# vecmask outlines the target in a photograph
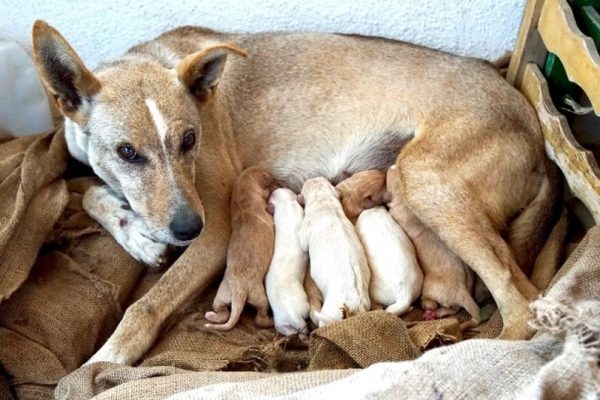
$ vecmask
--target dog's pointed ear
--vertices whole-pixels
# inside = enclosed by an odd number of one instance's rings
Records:
[[[247,53],[243,50],[231,44],[226,44],[220,43],[205,48],[195,53],[186,56],[182,62],[177,66],[177,71],[180,81],[185,84],[194,95],[202,101],[208,100],[216,87],[223,72],[228,53],[243,57],[247,57]]]
[[[87,111],[85,106],[90,98],[100,90],[101,86],[100,81],[85,66],[80,58],[58,31],[44,21],[38,20],[34,24],[32,33],[33,39],[33,48],[35,64],[42,81],[49,92],[56,98],[59,109],[62,114],[81,124],[87,117]]]

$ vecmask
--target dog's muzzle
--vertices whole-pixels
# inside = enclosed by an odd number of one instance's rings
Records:
[[[172,220],[169,226],[170,229],[176,239],[182,241],[188,241],[197,237],[201,232],[203,228],[203,222],[201,217],[196,213],[188,209],[177,211]]]

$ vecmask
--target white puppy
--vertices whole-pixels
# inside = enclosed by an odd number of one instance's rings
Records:
[[[288,189],[279,188],[273,192],[269,200],[269,207],[274,207],[275,242],[273,256],[266,277],[266,290],[273,313],[276,330],[285,335],[297,334],[307,334],[306,320],[309,315],[309,303],[304,288],[304,284],[307,268],[307,255],[300,245],[298,234],[304,215],[303,207],[298,203],[296,194]]]
[[[310,261],[310,275],[322,293],[324,301],[320,312],[314,312],[320,327],[354,314],[369,311],[370,301],[368,291],[370,273],[364,251],[353,225],[347,218],[339,200],[339,193],[324,177],[307,180],[302,189],[300,200],[305,203],[305,215],[300,232],[300,240],[304,249],[308,250]]]
[[[386,307],[387,312],[398,315],[408,311],[411,305],[420,296],[423,279],[423,273],[417,261],[415,249],[410,239],[385,208],[381,206],[366,210],[360,214],[356,223],[356,229],[365,250],[370,268],[371,276],[369,291],[371,301]]]

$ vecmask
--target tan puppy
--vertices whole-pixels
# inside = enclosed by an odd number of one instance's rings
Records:
[[[387,186],[393,194],[392,200],[388,205],[392,216],[402,227],[411,239],[416,250],[419,263],[424,273],[421,297],[426,319],[433,319],[438,318],[456,313],[462,307],[471,315],[472,319],[470,323],[463,326],[464,328],[478,324],[480,320],[480,311],[471,294],[474,280],[473,275],[469,268],[440,241],[433,232],[421,223],[403,202],[398,190],[400,176],[396,166],[392,166],[387,172]]]
[[[414,247],[410,239],[401,227],[393,218],[383,205],[364,211],[360,214],[356,223],[356,230],[364,247],[367,257],[371,274],[369,289],[371,302],[386,307],[386,311],[396,315],[400,315],[409,310],[413,302],[420,296],[423,279],[423,273],[417,261]]]
[[[236,181],[233,189],[231,203],[231,213],[232,233],[227,258],[227,266],[224,277],[213,303],[214,312],[207,312],[204,317],[214,324],[205,324],[205,328],[217,330],[230,330],[238,321],[246,302],[257,309],[256,325],[262,328],[273,326],[268,313],[269,305],[263,282],[273,253],[275,235],[272,215],[268,211],[268,200],[275,183],[271,173],[260,167],[250,167],[244,171]],[[226,307],[231,303],[231,315]]]
[[[561,189],[552,164],[548,161],[537,116],[524,97],[488,63],[391,40],[348,35],[301,33],[230,34],[199,27],[180,27],[134,47],[120,57],[91,71],[59,32],[41,20],[33,28],[34,59],[41,77],[65,118],[65,136],[70,154],[93,169],[116,201],[84,206],[133,255],[129,234],[146,240],[134,246],[141,249],[153,242],[189,247],[146,295],[128,308],[115,332],[90,361],[135,362],[151,346],[168,316],[189,298],[206,289],[224,270],[231,230],[229,202],[232,186],[244,166],[263,165],[284,185],[298,192],[307,178],[322,176],[335,183],[347,175],[370,169],[385,170],[396,161],[403,174],[400,191],[409,209],[482,278],[499,306],[504,326],[501,338],[520,339],[531,337],[529,301],[538,294],[519,268],[531,265],[559,214],[555,214]],[[114,217],[122,207],[129,207],[123,218],[143,221],[127,232]],[[149,264],[160,264],[160,255],[155,255]]]
[[[323,296],[320,290],[312,278],[310,272],[310,268],[309,268],[306,275],[304,283],[304,287],[308,300],[310,308],[309,315],[311,320],[316,327],[319,323],[316,313],[320,311],[322,307],[323,301]]]
[[[280,188],[273,191],[268,203],[274,207],[275,241],[275,246],[272,259],[265,280],[266,289],[273,315],[276,330],[286,336],[298,333],[307,334],[306,320],[309,316],[310,305],[304,288],[304,284],[307,268],[308,256],[300,244],[298,235],[304,214],[302,207],[297,200],[297,195],[289,189]]]
[[[308,251],[311,263],[310,272],[312,278],[322,293],[324,300],[321,310],[314,313],[320,327],[324,326],[359,312],[366,312],[371,308],[368,290],[370,275],[366,257],[353,225],[346,217],[339,200],[339,194],[325,178],[314,178],[306,181],[302,188],[301,199],[305,205],[305,214],[299,237],[303,248]]]
[[[367,170],[356,173],[335,186],[340,192],[342,205],[347,216],[350,220],[355,220],[364,209],[368,209],[389,202],[390,195],[386,190],[386,174],[379,170]]]

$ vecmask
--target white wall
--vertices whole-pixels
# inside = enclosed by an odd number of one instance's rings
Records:
[[[167,29],[184,24],[201,25],[220,30],[243,31],[292,30],[361,33],[404,40],[460,54],[494,59],[513,48],[525,0],[456,0],[452,1],[432,0],[289,0],[285,1],[265,0],[161,0],[153,1],[85,0],[0,0],[0,38],[14,39],[29,48],[31,27],[35,19],[41,18],[58,28],[90,67],[94,67],[100,60],[119,55],[132,45],[143,39],[147,39]]]

